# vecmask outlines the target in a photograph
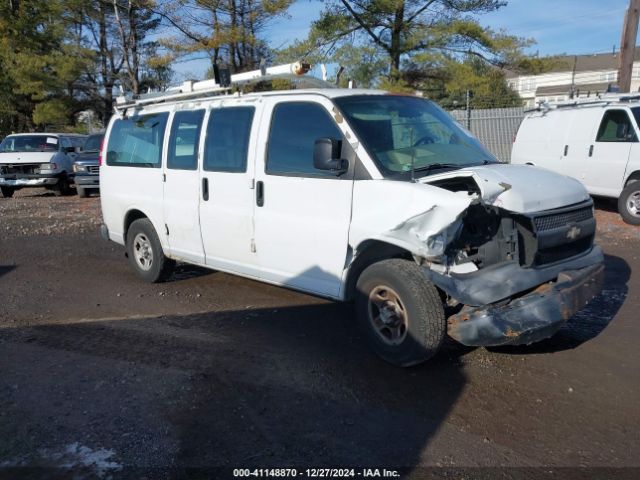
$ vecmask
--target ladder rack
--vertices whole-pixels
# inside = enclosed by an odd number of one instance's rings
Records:
[[[309,63],[297,62],[267,68],[261,61],[261,69],[232,75],[228,75],[228,70],[224,69],[214,68],[214,79],[199,81],[188,80],[177,86],[171,87],[163,92],[153,92],[135,96],[123,94],[117,97],[115,106],[116,110],[125,110],[132,107],[139,107],[147,105],[180,100],[196,97],[207,96],[215,96],[225,94],[231,91],[233,87],[254,82],[293,76],[301,76],[307,73],[311,67]]]
[[[618,103],[628,103],[636,101],[640,101],[640,93],[628,93],[624,94],[603,94],[592,97],[570,100],[553,104],[546,102],[541,103],[538,107],[526,111],[525,113],[535,111],[540,111],[544,113],[554,109],[574,108],[583,107],[605,106]]]

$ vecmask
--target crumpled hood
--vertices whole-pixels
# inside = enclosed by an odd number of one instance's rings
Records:
[[[558,208],[582,202],[590,198],[585,188],[579,181],[542,168],[528,165],[492,164],[490,165],[471,167],[439,175],[432,175],[419,180],[424,183],[450,178],[472,177],[478,185],[481,192],[482,200],[488,204],[518,213],[530,213]]]
[[[56,154],[56,152],[0,152],[0,164],[19,164],[42,163],[47,163],[51,162]]]

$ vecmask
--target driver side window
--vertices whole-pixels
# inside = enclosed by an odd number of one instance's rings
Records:
[[[637,142],[638,140],[634,128],[626,111],[622,110],[610,110],[605,113],[597,135],[596,142]]]
[[[322,170],[315,169],[313,162],[313,156],[315,141],[321,138],[330,138],[342,141],[342,134],[327,111],[319,104],[308,102],[284,102],[277,105],[274,109],[269,136],[266,169],[267,173],[279,175],[312,176],[335,177],[332,173]]]

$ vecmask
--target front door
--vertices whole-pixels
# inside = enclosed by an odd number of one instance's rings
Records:
[[[252,135],[254,120],[256,116],[255,107],[251,105],[239,105],[212,108],[208,117],[201,175],[200,198],[200,209],[201,229],[206,259],[206,264],[214,268],[256,277],[256,260],[253,251],[253,162],[248,162],[250,151],[255,152],[256,135]]]
[[[173,117],[170,133],[165,172],[164,193],[164,220],[170,251],[180,258],[196,263],[204,263],[204,253],[200,231],[200,223],[198,207],[199,203],[199,185],[198,162],[199,141],[202,123],[205,111],[201,110],[177,111]]]
[[[303,97],[297,96],[296,100],[267,99],[260,135],[260,148],[256,168],[255,246],[262,278],[268,281],[331,297],[338,297],[347,254],[353,182],[353,168],[341,176],[315,169],[313,163],[314,142],[320,138],[344,139],[330,112],[332,105],[329,100],[314,96]]]
[[[625,109],[611,109],[604,112],[595,140],[590,146],[590,156],[587,160],[587,171],[585,183],[590,193],[614,197],[618,197],[622,189],[622,185],[627,164],[632,147],[638,144],[638,137],[630,117]]]

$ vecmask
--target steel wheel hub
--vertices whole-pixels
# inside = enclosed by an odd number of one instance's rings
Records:
[[[369,320],[374,330],[382,341],[390,345],[398,345],[405,339],[407,332],[407,315],[403,304],[398,294],[393,290],[386,286],[381,285],[374,288],[370,293],[368,305],[368,312]]]
[[[637,217],[640,217],[640,190],[633,193],[628,197],[627,204],[627,209],[629,213]]]
[[[133,254],[138,265],[142,270],[146,271],[150,270],[153,264],[153,250],[150,242],[146,235],[140,232],[135,238],[133,244]]]

